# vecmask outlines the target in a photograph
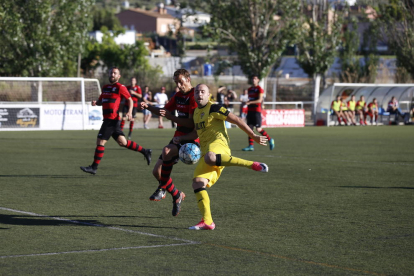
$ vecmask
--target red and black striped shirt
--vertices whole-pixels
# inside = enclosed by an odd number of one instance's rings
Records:
[[[194,110],[197,108],[197,104],[194,98],[194,88],[192,88],[190,92],[184,94],[180,91],[175,94],[174,95],[165,106],[164,108],[172,113],[175,110],[177,110],[178,116],[180,118],[189,118],[189,114],[194,114]],[[174,137],[184,135],[191,132],[193,129],[185,127],[181,125],[177,124],[177,128]]]
[[[118,83],[104,85],[102,88],[102,93],[99,98],[102,103],[103,115],[104,119],[108,119],[119,120],[120,118],[118,114],[118,111],[121,100],[121,97],[128,99],[131,97],[130,94],[125,86],[117,82]]]
[[[142,95],[142,91],[140,87],[141,86],[136,85],[134,86],[127,86],[127,89],[130,94],[131,97],[133,101],[133,107],[137,107],[138,105],[139,98],[135,95],[134,95],[129,91],[132,90],[137,93]],[[130,102],[126,102],[125,105],[128,106],[129,106],[128,103]]]
[[[254,101],[259,99],[260,95],[264,93],[264,90],[259,86],[253,86],[248,89],[248,95],[249,101]],[[257,103],[259,104],[249,104],[248,107],[248,111],[261,112],[261,103]]]

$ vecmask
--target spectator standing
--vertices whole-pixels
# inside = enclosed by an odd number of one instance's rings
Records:
[[[152,92],[150,91],[148,86],[145,86],[144,89],[143,102],[144,102],[149,105],[152,105],[153,98],[152,96]],[[148,129],[149,128],[148,123],[152,116],[152,114],[149,110],[145,109],[142,110],[143,116],[143,121],[144,129]]]
[[[225,99],[224,90],[227,88],[223,86],[220,86],[217,92],[217,104],[221,106],[224,106],[225,102]]]
[[[228,92],[226,98],[227,102],[227,106],[226,108],[232,113],[234,113],[234,104],[231,103],[234,102],[235,102],[237,98],[237,94],[232,90],[228,90]]]
[[[158,103],[157,104],[156,107],[160,109],[163,108],[164,108],[165,104],[168,103],[168,97],[165,92],[167,92],[166,91],[165,87],[161,87],[161,92],[156,93],[154,97],[154,101]],[[163,123],[163,116],[159,116],[158,119],[158,128],[164,128]]]
[[[247,106],[246,104],[248,100],[248,90],[246,89],[244,89],[242,94],[241,94],[239,99],[241,103],[240,105],[240,109],[239,116],[244,119],[245,117],[246,119],[247,111]]]

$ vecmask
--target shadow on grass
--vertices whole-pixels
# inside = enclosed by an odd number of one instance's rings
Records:
[[[0,223],[6,225],[34,226],[74,226],[78,225],[82,226],[105,227],[123,227],[146,228],[166,228],[177,229],[174,227],[162,227],[147,225],[131,225],[109,224],[104,224],[97,220],[80,220],[76,219],[72,220],[59,220],[53,219],[53,216],[49,217],[32,217],[16,215],[0,215]],[[103,217],[122,218],[127,218],[154,219],[160,219],[156,217],[123,216],[105,216]],[[0,228],[0,230],[5,230],[10,228]],[[74,218],[78,218],[83,216],[73,216]],[[71,216],[64,216],[65,219]],[[60,215],[59,217],[63,219]]]
[[[5,178],[84,178],[87,176],[85,175],[76,176],[72,175],[0,175],[0,178],[4,177]]]
[[[0,223],[5,224],[14,225],[37,226],[51,226],[74,225],[76,224],[84,226],[93,226],[93,224],[99,224],[99,222],[95,220],[76,220],[76,223],[69,221],[50,219],[46,217],[36,217],[36,218],[24,216],[14,215],[0,215]]]
[[[349,188],[366,189],[414,189],[414,187],[385,187],[369,186],[339,186],[337,187],[344,188]]]

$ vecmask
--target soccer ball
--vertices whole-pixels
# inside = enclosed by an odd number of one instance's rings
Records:
[[[201,152],[199,147],[195,144],[191,143],[187,143],[182,146],[181,147],[179,151],[179,159],[184,163],[190,165],[194,164],[198,162],[201,156]]]

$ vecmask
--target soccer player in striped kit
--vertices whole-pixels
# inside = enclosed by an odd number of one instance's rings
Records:
[[[174,74],[174,81],[179,89],[163,108],[158,108],[143,102],[141,104],[141,109],[146,109],[160,116],[164,116],[168,119],[173,121],[178,125],[173,137],[182,136],[193,131],[194,125],[192,118],[195,109],[197,105],[194,99],[194,89],[192,86],[189,72],[184,69],[178,69]],[[176,144],[171,140],[163,149],[162,153],[153,170],[153,176],[157,179],[159,184],[157,189],[150,197],[150,201],[160,201],[166,197],[166,190],[173,196],[173,206],[172,215],[177,216],[181,209],[181,204],[185,197],[184,192],[177,190],[171,176],[173,166],[179,161],[178,156],[181,145],[188,143],[193,143],[198,144],[198,137],[190,140],[183,140],[180,144]],[[173,115],[176,109],[178,116]]]
[[[268,139],[269,143],[270,150],[273,150],[275,145],[274,143],[274,139],[270,137],[266,131],[260,126],[262,125],[261,110],[262,110],[261,105],[263,101],[264,90],[259,85],[260,80],[257,75],[252,77],[253,86],[248,89],[248,100],[246,104],[248,106],[248,110],[246,118],[246,123],[253,131],[255,127],[257,131],[263,136],[264,136]],[[254,141],[250,136],[248,139],[249,144],[248,147],[241,149],[244,151],[254,151]]]
[[[92,101],[92,106],[102,106],[104,119],[97,138],[96,148],[92,165],[85,167],[79,167],[82,171],[95,175],[101,160],[104,154],[105,145],[111,136],[121,147],[125,147],[131,150],[140,152],[144,157],[148,165],[150,165],[151,159],[151,149],[146,149],[134,142],[125,138],[125,136],[120,127],[120,118],[118,114],[121,98],[125,98],[129,103],[129,109],[126,115],[127,119],[131,121],[132,117],[133,101],[126,87],[118,82],[121,76],[120,71],[117,67],[113,67],[109,72],[109,78],[110,84],[104,85],[102,89],[102,93],[97,101]]]
[[[128,140],[132,139],[131,138],[132,133],[134,125],[134,120],[136,116],[138,104],[138,101],[142,99],[142,92],[141,88],[137,84],[136,78],[132,76],[131,81],[131,85],[127,86],[127,89],[129,92],[133,101],[132,118],[130,121],[129,131],[128,136]],[[126,117],[126,113],[128,112],[129,108],[128,104],[129,102],[127,101],[124,106],[122,111],[123,115],[123,117],[121,121],[121,129],[123,132],[125,122],[127,118]]]

